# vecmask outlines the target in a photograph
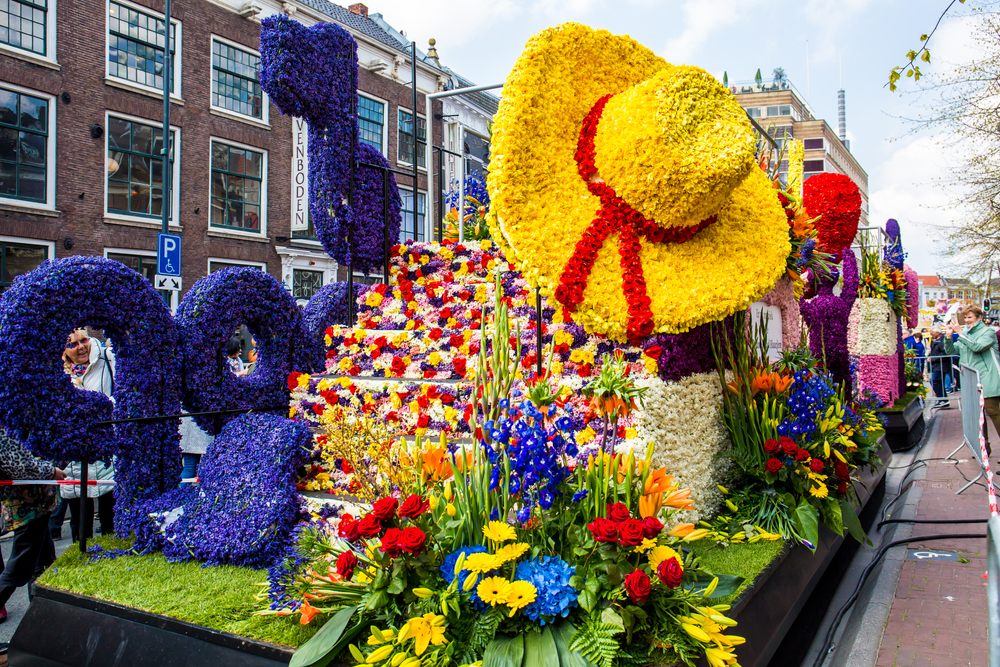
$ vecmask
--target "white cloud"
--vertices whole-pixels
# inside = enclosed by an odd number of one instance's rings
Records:
[[[700,48],[712,37],[722,29],[742,22],[743,17],[749,13],[756,5],[760,4],[759,0],[687,0],[682,7],[684,30],[679,36],[669,40],[659,53],[672,64],[689,64]]]

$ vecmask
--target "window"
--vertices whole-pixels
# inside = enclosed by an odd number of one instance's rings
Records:
[[[292,296],[297,299],[310,299],[323,285],[323,271],[319,271],[300,269],[293,269],[293,277]]]
[[[255,268],[262,271],[266,270],[266,265],[258,263],[242,263],[238,261],[222,260],[217,260],[209,259],[209,265],[208,272],[211,273],[221,269],[234,267],[245,268]]]
[[[109,4],[108,29],[108,75],[161,91],[164,87],[163,80],[165,38],[165,23],[163,19],[111,0]],[[179,69],[176,57],[177,47],[178,23],[171,21],[171,93],[177,93],[175,82],[179,82]]]
[[[260,55],[213,38],[212,43],[212,106],[262,120],[266,109],[259,80]]]
[[[803,167],[805,172],[824,172],[824,160],[805,160],[803,163]]]
[[[262,194],[264,189],[265,155],[260,152],[212,140],[211,189],[211,226],[259,233],[263,230],[262,219]]]
[[[757,107],[751,107],[745,109],[746,113],[752,118],[758,119],[762,117],[761,108]]]
[[[489,156],[490,145],[488,140],[480,136],[466,131],[464,134],[464,141],[463,152],[465,156],[465,174],[478,173],[484,177],[488,174]]]
[[[807,150],[820,150],[824,149],[824,142],[823,138],[817,138],[813,139],[804,139],[804,148]]]
[[[398,151],[397,161],[412,165],[413,153],[413,122],[411,112],[399,108],[398,135]],[[417,120],[417,159],[419,168],[425,168],[426,144],[426,121],[418,115]]]
[[[779,105],[777,106],[768,106],[766,109],[766,117],[791,116],[791,105]]]
[[[402,200],[401,213],[402,217],[399,240],[402,243],[410,239],[417,241],[425,241],[425,200],[426,198],[424,193],[418,193],[417,230],[414,229],[414,204],[412,191],[399,188],[399,192]],[[413,236],[416,231],[416,237]]]
[[[145,255],[118,252],[106,251],[106,258],[120,262],[134,270],[152,283],[154,282],[157,271],[157,258],[155,254]],[[169,290],[156,290],[169,308],[170,307],[173,292]]]
[[[0,246],[0,291],[6,290],[12,283],[15,278],[36,268],[51,255],[47,245],[35,245],[24,243],[1,241]]]
[[[383,152],[384,103],[359,95],[358,102],[359,140],[368,144]]]
[[[163,146],[162,127],[122,118],[109,116],[107,126],[107,209],[109,213],[153,217],[162,217],[163,195]],[[174,180],[173,192],[177,192],[177,171],[174,156],[176,144],[176,130],[171,130],[171,152],[170,159]],[[168,202],[168,212],[172,209]]]
[[[12,46],[44,56],[46,52],[46,25],[47,5],[46,0],[0,0],[0,43]]]
[[[375,285],[381,283],[384,276],[381,271],[376,271],[376,272],[369,274],[355,272],[354,277],[354,281],[356,284],[367,285]]]
[[[0,88],[0,197],[45,203],[48,197],[49,137],[49,100],[5,89]]]

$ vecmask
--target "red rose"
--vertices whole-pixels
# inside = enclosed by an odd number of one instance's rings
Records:
[[[626,546],[636,546],[642,542],[644,535],[644,527],[642,522],[636,519],[630,518],[618,524],[619,540],[620,544]]]
[[[431,339],[435,341],[439,340],[443,334],[443,330],[440,328],[432,328],[428,334]]]
[[[380,534],[382,530],[382,524],[374,515],[370,514],[361,519],[357,526],[359,535],[369,538],[374,537]]]
[[[399,540],[402,533],[398,528],[390,528],[383,537],[379,549],[387,555],[392,558],[398,557],[402,552],[402,548],[399,544]]]
[[[795,451],[795,459],[798,461],[803,461],[811,457],[807,450],[800,448]]]
[[[810,464],[810,468],[813,472],[817,473],[821,472],[824,468],[824,462],[819,459],[813,459]]]
[[[773,474],[778,472],[782,468],[783,464],[779,459],[771,457],[773,458],[769,458],[766,464],[766,471]]]
[[[647,574],[642,570],[636,570],[627,576],[624,581],[624,585],[629,597],[634,604],[641,604],[646,601],[651,591],[651,583]]]
[[[414,526],[410,526],[401,531],[398,541],[399,547],[408,553],[416,555],[423,551],[427,538],[424,532],[419,528]]]
[[[351,519],[341,519],[338,528],[338,535],[343,538],[351,542],[357,541],[360,536],[359,527],[361,522]]]
[[[466,359],[463,357],[455,357],[452,362],[454,371],[458,374],[463,375],[466,373]]]
[[[357,556],[351,551],[346,551],[341,553],[336,562],[336,570],[339,576],[344,580],[350,580],[353,574],[354,569],[358,562]]]
[[[794,455],[798,447],[791,439],[786,436],[782,436],[779,440],[779,444],[785,453],[789,455]]]
[[[391,368],[394,372],[398,373],[402,373],[405,369],[406,365],[403,359],[399,357],[393,357],[391,364]]]
[[[683,568],[676,558],[670,557],[660,563],[658,567],[657,572],[662,582],[669,588],[675,588],[680,585],[683,577]]]
[[[303,374],[299,372],[292,372],[287,379],[287,384],[289,391],[293,391],[297,388],[298,384],[298,378]]]
[[[644,537],[651,539],[653,539],[659,535],[663,530],[664,526],[659,520],[654,517],[648,517],[642,520],[644,532]]]
[[[779,449],[779,445],[777,440],[773,439],[768,439],[764,445],[764,449],[766,453],[772,454],[776,453]]]
[[[618,526],[613,522],[601,517],[599,517],[589,524],[588,528],[597,542],[603,542],[612,543],[618,541]]]
[[[419,495],[414,494],[407,497],[403,503],[398,514],[402,517],[413,519],[420,515],[429,508],[429,502]]]
[[[421,414],[418,418],[417,423],[418,428],[426,428],[429,424],[430,419],[427,414]]]
[[[398,505],[398,501],[394,498],[390,497],[385,497],[376,501],[372,510],[371,515],[384,522],[395,518]]]
[[[607,518],[612,521],[617,522],[621,522],[630,518],[630,513],[628,509],[624,504],[620,503],[610,504],[607,504]]]

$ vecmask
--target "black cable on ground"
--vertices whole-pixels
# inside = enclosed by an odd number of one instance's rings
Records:
[[[953,519],[931,520],[907,519],[886,519],[876,524],[879,529],[883,524],[896,523],[929,524],[961,524],[988,523],[989,519]]]
[[[857,600],[864,585],[875,566],[888,551],[893,547],[920,541],[931,541],[947,539],[986,539],[987,534],[947,534],[916,536],[904,539],[896,540],[880,548],[870,563],[865,568],[851,596],[838,611],[824,639],[823,645],[812,667],[820,667],[828,656],[836,648],[832,645],[834,636],[844,616]]]
[[[914,459],[925,462],[938,461],[951,461],[957,463],[957,460],[950,458],[930,458],[926,459]],[[886,468],[887,470],[896,469],[901,469],[906,468],[914,464],[912,461],[909,465],[893,466],[887,466]]]

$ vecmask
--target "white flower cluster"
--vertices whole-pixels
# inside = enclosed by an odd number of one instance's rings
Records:
[[[728,468],[727,461],[715,455],[731,446],[720,413],[722,397],[717,373],[712,372],[693,375],[675,382],[665,382],[657,378],[637,380],[636,385],[649,387],[645,395],[645,409],[640,412],[636,423],[637,437],[631,442],[636,449],[644,451],[648,442],[654,442],[654,466],[666,466],[668,474],[674,475],[681,486],[690,488],[694,506],[693,512],[685,512],[683,521],[692,522],[714,516],[723,499],[716,486],[722,482]]]
[[[858,298],[853,305],[848,324],[848,348],[851,355],[861,355],[887,356],[896,354],[897,319],[887,300],[878,298]]]

